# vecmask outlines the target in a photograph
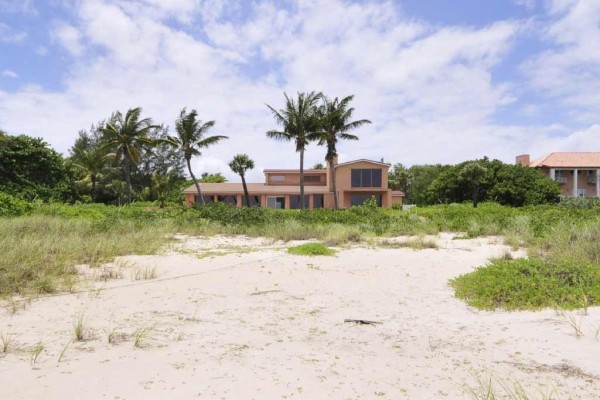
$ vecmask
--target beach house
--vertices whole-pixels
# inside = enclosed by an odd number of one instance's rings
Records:
[[[395,204],[401,205],[404,195],[401,191],[393,191],[388,188],[388,172],[390,164],[363,159],[342,163],[334,162],[334,170],[339,208],[345,208],[362,204],[373,196],[380,207],[390,207]],[[281,209],[301,209],[300,188],[300,174],[299,169],[264,169],[265,180],[261,183],[247,183],[251,206],[257,206]],[[304,202],[306,208],[312,209],[319,208],[335,208],[333,184],[329,167],[322,169],[304,169],[305,195]],[[222,202],[241,207],[245,204],[243,187],[241,183],[201,183],[200,187],[205,203]],[[191,185],[184,192],[188,206],[200,202],[195,185]]]
[[[529,154],[517,156],[516,159],[517,164],[538,168],[542,172],[551,179],[557,181],[561,186],[561,195],[569,197],[600,197],[600,152],[555,152],[531,162]]]

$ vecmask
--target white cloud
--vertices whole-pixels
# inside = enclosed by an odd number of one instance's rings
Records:
[[[19,75],[15,72],[11,70],[5,69],[7,70],[3,70],[2,75],[3,76],[8,78],[15,79],[19,77]]]
[[[65,23],[58,23],[55,27],[53,33],[53,38],[62,46],[73,56],[79,56],[83,54],[84,48],[83,44],[81,42],[81,34],[77,28],[69,24]]]
[[[0,43],[18,43],[24,41],[28,36],[26,32],[19,32],[15,31],[8,25],[0,22]]]
[[[600,53],[600,2],[584,0],[554,0],[549,3],[549,11],[552,19],[550,23],[542,32],[542,36],[549,44],[549,48],[526,62],[522,67],[525,74],[529,77],[534,88],[549,96],[556,98],[564,106],[577,107],[578,111],[574,116],[588,122],[597,121],[598,110],[600,106]]]
[[[512,83],[495,80],[494,69],[507,56],[526,22],[513,21],[499,22],[480,28],[454,26],[436,27],[415,19],[404,19],[390,1],[350,3],[340,0],[310,0],[294,2],[294,7],[282,8],[267,0],[250,4],[251,13],[240,20],[234,1],[219,2],[215,0],[166,2],[155,0],[118,1],[82,0],[73,4],[76,20],[55,27],[57,40],[74,55],[61,92],[50,92],[39,87],[28,87],[16,93],[0,92],[0,123],[6,130],[42,136],[63,152],[72,144],[78,130],[107,117],[114,111],[143,105],[145,115],[172,126],[181,107],[196,108],[203,119],[218,121],[211,134],[226,134],[230,139],[209,149],[194,164],[196,172],[222,172],[232,180],[238,179],[226,166],[235,153],[248,153],[258,165],[248,178],[252,181],[262,180],[262,167],[297,167],[298,158],[291,143],[279,143],[266,139],[264,132],[277,126],[264,104],[283,107],[283,92],[321,90],[331,96],[355,95],[355,118],[370,118],[374,123],[355,132],[362,140],[338,145],[342,159],[369,158],[410,164],[419,163],[456,162],[485,155],[511,161],[514,155],[535,149],[537,142],[567,145],[551,139],[557,134],[556,128],[541,125],[532,127],[506,126],[493,121],[498,112],[517,99]],[[323,160],[324,150],[311,144],[306,155],[307,166]],[[169,24],[173,17],[189,25],[182,29]],[[561,136],[568,135],[568,128],[560,129]],[[35,113],[37,119],[25,118]],[[231,6],[235,17],[230,19]]]

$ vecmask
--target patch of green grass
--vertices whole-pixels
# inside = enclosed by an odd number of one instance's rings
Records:
[[[328,247],[322,243],[306,243],[301,245],[290,247],[287,250],[289,254],[309,256],[333,256],[336,252],[335,250]]]
[[[553,262],[537,259],[517,259],[511,260],[502,258],[493,260],[487,266],[479,268],[473,272],[459,276],[451,281],[456,297],[463,299],[470,305],[482,309],[492,310],[498,308],[509,310],[536,309],[557,306],[564,309],[575,309],[600,304],[600,268],[594,263],[577,263],[565,261]],[[585,298],[586,305],[582,304]]]

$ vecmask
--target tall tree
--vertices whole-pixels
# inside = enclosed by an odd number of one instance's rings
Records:
[[[67,201],[71,202],[76,200],[76,193],[72,171],[65,163],[63,157],[40,138],[35,138],[24,135],[14,136],[6,134],[0,134],[0,192],[4,192],[14,196],[29,200],[39,199],[45,201]]]
[[[156,141],[150,137],[150,132],[155,129],[159,129],[160,127],[152,124],[151,118],[140,119],[142,108],[137,106],[137,108],[129,109],[124,116],[119,112],[116,112],[114,116],[100,129],[104,136],[105,143],[104,147],[112,149],[112,155],[115,160],[123,162],[127,187],[127,200],[130,204],[132,199],[131,188],[131,173],[133,168],[140,162],[143,152],[147,151],[156,145]]]
[[[227,136],[218,135],[206,137],[206,132],[215,125],[215,121],[209,121],[205,123],[197,119],[197,111],[193,109],[189,114],[184,107],[180,113],[179,117],[176,121],[176,127],[177,137],[171,138],[172,143],[179,148],[182,152],[187,165],[189,174],[193,181],[202,205],[206,204],[201,192],[200,186],[191,168],[191,160],[192,156],[201,156],[201,149],[207,148],[217,143],[223,139],[228,139]]]
[[[334,163],[337,156],[337,144],[339,140],[358,140],[358,137],[347,132],[372,122],[366,119],[351,121],[355,108],[349,107],[349,103],[353,100],[354,96],[350,95],[339,101],[337,97],[331,100],[324,96],[322,98],[322,103],[318,110],[320,122],[319,139],[319,145],[325,145],[327,149],[325,159],[329,166],[330,179],[332,183],[334,195],[335,208],[339,209],[338,198],[334,169],[335,167]]]
[[[96,202],[96,188],[98,180],[107,167],[107,152],[105,148],[99,147],[92,147],[94,148],[77,150],[72,156],[71,158],[73,166],[83,172],[91,181],[91,196],[92,202]]]
[[[476,162],[468,162],[460,171],[458,177],[459,181],[466,182],[472,192],[473,207],[477,208],[479,197],[479,190],[480,182],[484,177],[486,175],[487,169],[480,164]]]
[[[319,128],[319,117],[317,109],[317,102],[322,97],[322,93],[313,92],[307,93],[299,93],[296,101],[284,93],[286,103],[283,109],[277,110],[267,104],[267,106],[271,111],[277,123],[283,127],[283,131],[271,130],[266,133],[267,137],[277,140],[295,142],[296,152],[300,153],[300,197],[301,209],[305,209],[304,182],[304,153],[308,144],[317,139],[317,132]]]
[[[245,179],[245,175],[246,171],[254,168],[254,162],[248,155],[244,154],[237,154],[229,164],[232,171],[241,176],[242,183],[245,197],[246,206],[250,208],[250,200],[246,182]]]

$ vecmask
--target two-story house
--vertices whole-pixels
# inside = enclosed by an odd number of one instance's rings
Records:
[[[360,205],[373,196],[380,207],[390,207],[394,204],[402,204],[404,193],[388,189],[388,170],[390,165],[385,163],[361,159],[344,163],[335,163],[334,169],[339,207],[344,208]],[[265,183],[248,183],[247,186],[250,197],[250,205],[255,206],[268,207],[282,209],[301,209],[300,188],[300,174],[298,169],[264,169]],[[305,195],[305,208],[334,208],[334,197],[330,171],[326,169],[304,169]],[[218,202],[223,202],[240,207],[245,204],[243,187],[241,183],[201,183],[200,186],[205,203]],[[193,184],[184,191],[189,206],[200,201],[198,197],[196,188]]]
[[[517,156],[516,159],[517,164],[533,167],[538,169],[551,179],[557,181],[561,186],[561,195],[568,197],[600,197],[600,152],[555,152],[536,160],[531,161],[528,154]]]

